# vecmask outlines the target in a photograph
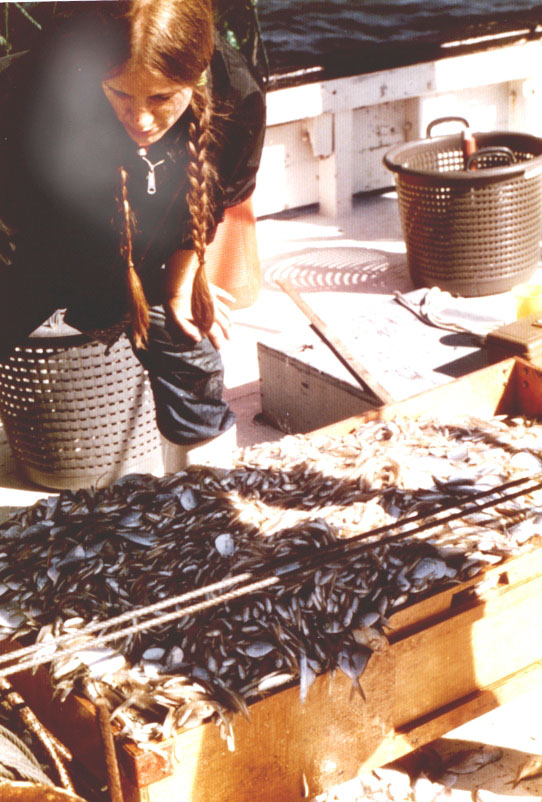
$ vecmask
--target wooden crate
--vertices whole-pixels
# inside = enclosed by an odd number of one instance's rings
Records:
[[[229,753],[214,722],[180,733],[164,745],[165,758],[127,744],[118,748],[126,802],[287,802],[310,797],[359,773],[395,759],[534,687],[542,682],[542,640],[538,624],[542,616],[542,548],[535,546],[528,552],[485,570],[481,575],[423,600],[393,615],[389,650],[373,656],[361,680],[366,700],[354,690],[351,681],[338,671],[317,677],[302,705],[297,687],[288,688],[250,706],[251,723],[237,715],[234,721],[235,752]],[[425,413],[489,415],[507,412],[542,416],[542,370],[519,359],[510,359],[422,395],[327,427],[324,431],[338,436],[368,419],[390,418],[400,413],[414,416]],[[69,698],[63,705],[50,703],[45,670],[39,676],[18,675],[14,681],[36,711],[97,776],[104,776],[103,763],[93,706],[83,698]]]
[[[309,330],[305,338],[310,348],[310,363],[304,351],[299,352],[299,346],[292,349],[295,353],[289,353],[286,344],[280,349],[258,342],[258,356],[260,379],[260,395],[262,414],[274,427],[286,433],[306,433],[352,416],[360,414],[375,407],[374,396],[362,389],[348,373],[346,369],[316,335]]]

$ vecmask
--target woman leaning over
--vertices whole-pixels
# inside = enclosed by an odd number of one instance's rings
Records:
[[[0,59],[0,358],[4,358],[57,309],[66,309],[65,320],[72,326],[108,343],[126,329],[137,357],[149,372],[157,413],[157,423],[167,445],[167,471],[183,467],[192,450],[209,440],[213,446],[233,431],[234,416],[223,399],[223,369],[218,349],[229,328],[227,294],[209,286],[204,271],[205,251],[226,208],[246,200],[253,191],[263,143],[265,111],[262,87],[242,56],[215,35],[211,3],[206,0],[135,0],[122,2],[60,4],[67,9],[31,52]]]

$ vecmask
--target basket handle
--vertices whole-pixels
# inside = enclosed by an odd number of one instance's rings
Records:
[[[436,118],[429,123],[426,130],[426,137],[430,139],[431,135],[432,129],[437,125],[450,122],[458,122],[462,123],[465,129],[470,129],[469,122],[465,118],[457,116],[446,116],[444,117]]]
[[[508,166],[517,162],[515,155],[511,149],[505,146],[487,146],[489,147],[481,148],[469,156],[466,163],[465,170],[476,169],[478,159],[490,155],[499,155],[505,157],[508,162]]]

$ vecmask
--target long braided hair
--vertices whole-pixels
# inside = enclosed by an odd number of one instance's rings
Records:
[[[189,187],[187,200],[191,221],[193,244],[198,263],[192,288],[191,305],[192,318],[203,334],[208,332],[214,320],[214,304],[205,272],[205,256],[211,213],[213,188],[216,184],[216,173],[210,159],[212,104],[206,81],[206,75],[214,48],[214,22],[211,0],[131,0],[131,2],[100,3],[105,14],[119,23],[118,29],[125,44],[116,51],[125,54],[124,62],[109,69],[109,75],[113,75],[127,62],[146,68],[192,89],[191,107],[193,120],[189,124],[188,150],[190,159],[188,170]],[[149,312],[143,288],[131,257],[131,236],[133,222],[127,192],[125,171],[121,167],[118,204],[121,227],[121,253],[124,258],[127,296],[130,310],[132,337],[137,347],[144,347],[148,340]]]
[[[208,155],[210,140],[210,121],[212,113],[212,106],[207,88],[205,85],[193,94],[192,106],[196,114],[196,122],[190,122],[188,148],[191,159],[188,172],[190,187],[187,198],[192,224],[192,239],[198,263],[198,267],[195,275],[191,300],[191,309],[193,320],[203,333],[207,333],[211,327],[214,317],[213,301],[205,271],[205,258],[209,225],[211,220],[211,187],[216,186],[216,174]]]

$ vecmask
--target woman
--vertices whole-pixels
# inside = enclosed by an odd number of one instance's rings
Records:
[[[0,89],[0,252],[4,257],[0,275],[0,356],[4,358],[58,308],[67,309],[66,323],[108,342],[126,326],[136,354],[149,373],[155,399],[158,427],[178,458],[166,465],[167,471],[183,467],[187,449],[230,431],[235,418],[222,398],[223,372],[218,348],[228,333],[227,293],[209,289],[204,272],[205,249],[227,207],[242,202],[253,192],[263,139],[265,112],[261,88],[240,55],[215,36],[210,0],[135,0],[131,2],[74,3],[75,11],[42,36],[34,52],[1,60]]]

